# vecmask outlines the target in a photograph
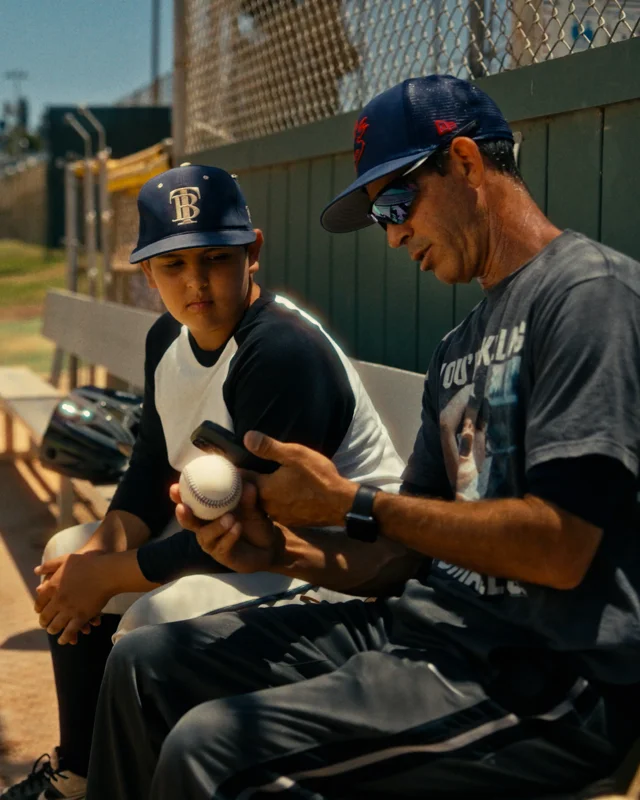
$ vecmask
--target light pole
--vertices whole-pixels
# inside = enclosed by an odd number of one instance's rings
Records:
[[[15,69],[4,72],[4,77],[13,83],[15,99],[15,110],[17,111],[18,102],[21,95],[21,89],[22,83],[28,79],[28,74],[25,70]]]
[[[160,32],[160,0],[151,0],[152,4],[151,27],[151,105],[155,106],[159,105],[159,54]]]
[[[4,78],[13,83],[14,97],[14,101],[12,109],[12,115],[14,119],[16,130],[18,126],[19,114],[19,106],[22,87],[22,83],[28,79],[28,75],[27,71],[19,69],[15,69],[4,72]],[[20,154],[20,144],[16,141],[16,145],[14,155]],[[18,138],[22,138],[22,134],[18,134]],[[14,146],[10,148],[14,151]]]

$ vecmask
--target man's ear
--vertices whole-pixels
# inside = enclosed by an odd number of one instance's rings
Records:
[[[153,277],[149,260],[145,260],[141,262],[141,267],[144,273],[149,287],[153,289],[157,289],[157,285]]]
[[[465,179],[473,188],[477,188],[484,182],[486,168],[480,151],[476,142],[468,137],[459,137],[454,139],[450,146],[450,172]]]
[[[249,273],[253,274],[259,270],[259,255],[264,242],[264,237],[262,231],[259,229],[254,229],[256,236],[256,240],[247,246],[247,256],[249,269]]]

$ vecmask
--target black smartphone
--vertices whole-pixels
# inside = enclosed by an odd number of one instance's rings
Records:
[[[249,452],[244,446],[242,440],[233,433],[222,426],[209,420],[205,420],[191,435],[191,442],[199,449],[207,453],[222,453],[237,467],[263,473],[270,473],[276,470],[279,465],[275,462],[259,458]]]

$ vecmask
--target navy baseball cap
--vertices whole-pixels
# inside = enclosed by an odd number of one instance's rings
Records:
[[[130,257],[130,263],[136,263],[149,258],[176,250],[188,248],[243,245],[254,242],[256,238],[247,205],[237,181],[224,170],[214,167],[185,164],[155,176],[143,185],[138,195],[139,233],[137,245]]]
[[[508,139],[513,142],[513,133],[495,102],[473,83],[447,75],[433,75],[408,79],[377,96],[366,105],[359,116],[354,129],[354,157],[357,179],[326,207],[321,216],[321,225],[330,232],[350,232],[375,224],[369,216],[370,201],[364,188],[369,183],[427,158],[438,150],[445,148],[460,131],[474,140]]]

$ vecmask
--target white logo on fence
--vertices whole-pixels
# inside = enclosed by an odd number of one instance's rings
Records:
[[[200,210],[196,204],[200,197],[200,191],[198,187],[185,187],[172,190],[169,195],[169,201],[175,204],[176,218],[172,220],[180,225],[194,223],[196,217],[200,214]]]

